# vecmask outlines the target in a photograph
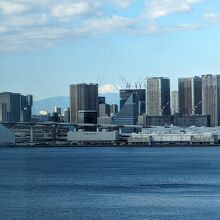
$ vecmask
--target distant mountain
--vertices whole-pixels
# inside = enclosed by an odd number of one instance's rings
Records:
[[[62,110],[67,107],[69,106],[69,97],[59,96],[60,97],[55,97],[47,98],[42,100],[34,101],[33,104],[33,114],[37,114],[42,110],[47,110],[48,112],[52,112],[52,108],[56,106],[62,108]]]
[[[48,112],[52,112],[53,107],[57,106],[62,108],[62,111],[69,106],[69,97],[61,96],[57,97],[55,97],[47,98],[42,100],[34,101],[33,106],[33,114],[37,114],[42,110],[47,110]],[[119,104],[119,94],[117,93],[109,93],[105,94],[99,94],[99,96],[105,96],[106,98],[106,103],[111,104]]]

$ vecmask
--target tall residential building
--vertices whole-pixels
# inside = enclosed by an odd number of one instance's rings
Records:
[[[178,91],[172,91],[171,94],[171,113],[172,115],[180,113],[179,112],[179,100]]]
[[[4,92],[2,93],[0,93],[0,121],[3,122],[29,122],[31,121],[32,111],[33,99],[32,95],[29,95],[25,96],[18,93]]]
[[[151,77],[153,78],[148,78],[146,82],[146,114],[149,116],[153,116],[170,115],[170,79],[163,77]]]
[[[202,78],[202,114],[205,115],[210,115],[211,126],[220,126],[220,75],[203,75]]]
[[[198,114],[202,114],[202,81],[201,77],[196,76],[194,77],[179,78],[178,82],[179,98],[179,113],[185,115]]]
[[[98,84],[88,84],[82,83],[84,84],[74,84],[70,85],[70,112],[71,122],[76,123],[78,122],[78,112],[81,111],[96,111],[98,114]]]

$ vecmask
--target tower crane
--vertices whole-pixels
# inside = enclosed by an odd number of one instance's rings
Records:
[[[193,109],[192,107],[192,114],[195,115],[195,112],[196,110],[202,102],[201,99],[196,106],[195,105]]]

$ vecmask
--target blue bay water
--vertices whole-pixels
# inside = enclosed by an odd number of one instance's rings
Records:
[[[176,219],[220,219],[220,148],[216,147],[181,148],[176,147],[156,148],[61,148],[0,148],[0,219],[78,219],[82,220],[93,219],[129,219]]]

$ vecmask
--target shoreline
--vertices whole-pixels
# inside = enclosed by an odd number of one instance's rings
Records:
[[[177,147],[182,148],[195,147],[195,148],[202,147],[206,147],[204,148],[211,147],[220,147],[220,144],[198,144],[192,145],[188,144],[165,144],[161,145],[155,144],[150,145],[146,144],[102,144],[58,144],[54,143],[48,144],[33,144],[23,143],[25,144],[6,145],[2,145],[2,147],[19,148],[25,147],[28,148],[46,148],[44,147],[53,148],[97,148],[168,148]]]

